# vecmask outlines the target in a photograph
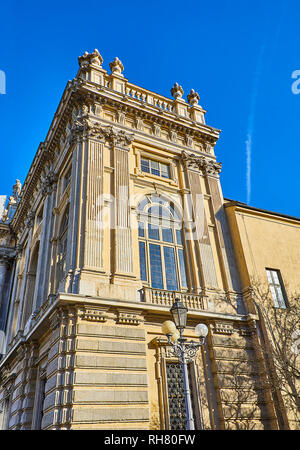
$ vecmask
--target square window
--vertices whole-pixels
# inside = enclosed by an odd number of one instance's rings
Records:
[[[148,173],[165,178],[170,178],[170,172],[169,165],[167,164],[161,163],[157,161],[145,158],[141,158],[141,168],[142,172]]]

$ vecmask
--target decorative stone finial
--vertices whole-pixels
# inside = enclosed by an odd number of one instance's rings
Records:
[[[117,74],[122,75],[122,73],[124,69],[124,67],[122,63],[118,57],[116,57],[113,62],[112,61],[109,65],[112,72],[112,74]]]
[[[13,197],[14,197],[18,200],[19,198],[22,186],[20,180],[16,179],[16,181],[14,185],[13,186]]]
[[[193,89],[192,88],[187,98],[188,101],[191,106],[197,105],[200,98],[199,94]]]
[[[171,90],[171,94],[175,99],[175,100],[183,98],[182,97],[184,92],[182,86],[181,86],[176,82],[172,88]]]
[[[88,53],[87,51],[81,56],[78,59],[79,64],[81,68],[85,68],[89,66],[90,64],[94,64],[100,66],[100,68],[103,62],[103,59],[98,50],[96,48],[92,53]]]

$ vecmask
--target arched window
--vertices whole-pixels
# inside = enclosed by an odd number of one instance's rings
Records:
[[[32,312],[34,293],[35,293],[36,281],[37,270],[39,254],[39,249],[40,241],[38,241],[33,250],[31,256],[26,280],[25,301],[25,306],[23,312],[23,325],[24,327]]]
[[[147,285],[153,288],[176,291],[188,289],[183,238],[182,231],[182,220],[181,215],[176,209],[173,203],[156,194],[152,194],[143,198],[138,206],[138,226],[140,266],[140,271],[141,279]]]
[[[65,277],[66,271],[66,265],[67,243],[68,226],[69,216],[69,207],[67,207],[62,218],[59,234],[58,249],[58,284]]]

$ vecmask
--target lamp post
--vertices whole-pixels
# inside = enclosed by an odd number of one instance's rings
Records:
[[[192,341],[187,342],[187,339],[183,337],[183,331],[186,326],[188,308],[176,297],[175,301],[170,310],[172,315],[173,321],[165,321],[162,325],[162,331],[167,336],[169,344],[172,346],[172,351],[178,358],[181,363],[183,376],[185,401],[187,420],[187,430],[195,430],[192,408],[190,386],[189,387],[188,370],[187,365],[188,361],[194,359],[198,350],[203,344],[208,333],[208,327],[204,324],[198,324],[195,328],[195,332],[199,337],[199,343]]]

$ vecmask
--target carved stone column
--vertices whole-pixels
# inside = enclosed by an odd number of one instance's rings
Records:
[[[52,212],[55,202],[57,182],[58,176],[51,169],[42,183],[41,191],[42,195],[46,197],[44,201],[43,216],[43,221],[40,241],[39,256],[36,278],[36,285],[33,302],[33,313],[36,313],[39,308],[47,298],[47,294],[49,278],[50,257],[50,238],[52,234],[53,224],[53,217]]]
[[[68,242],[66,265],[67,272],[65,286],[67,292],[95,295],[95,286],[92,278],[96,273],[98,277],[103,272],[102,267],[103,234],[102,221],[103,167],[103,150],[105,139],[105,132],[103,128],[92,122],[85,115],[74,122],[72,130],[72,137],[74,144],[72,167],[72,181],[70,199]]]
[[[206,160],[201,162],[201,168],[206,179],[209,193],[211,197],[211,202],[213,210],[213,215],[216,226],[216,234],[220,253],[220,257],[225,287],[229,295],[234,293],[240,290],[240,285],[238,272],[235,261],[235,257],[232,243],[223,204],[223,198],[219,178],[219,174],[221,170],[221,163],[218,163],[213,160],[205,159]]]
[[[23,274],[24,274],[21,282],[20,295],[20,306],[18,314],[17,322],[16,327],[16,332],[23,328],[24,324],[23,321],[24,313],[25,294],[27,278],[27,274],[29,265],[30,251],[30,246],[33,232],[34,214],[30,211],[25,222],[28,229],[29,227],[29,232],[27,241],[27,245],[26,249],[24,269]]]
[[[114,229],[113,238],[114,258],[112,280],[114,282],[120,278],[128,277],[135,278],[133,274],[132,243],[130,220],[129,189],[129,147],[135,136],[121,131],[111,129],[110,134],[114,160]]]
[[[215,265],[212,248],[210,240],[208,225],[204,205],[204,195],[202,191],[200,176],[200,169],[203,157],[199,157],[194,155],[183,152],[182,157],[186,175],[187,185],[191,193],[191,204],[193,225],[194,229],[190,246],[195,242],[196,252],[196,260],[193,266],[195,272],[198,266],[201,271],[200,276],[202,288],[217,288],[218,284]],[[194,279],[197,280],[197,273],[194,274]]]

